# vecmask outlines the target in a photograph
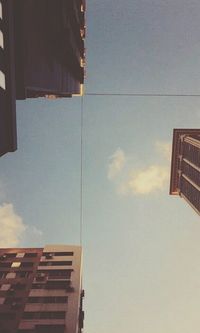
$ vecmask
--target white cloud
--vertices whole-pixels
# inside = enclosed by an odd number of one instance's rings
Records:
[[[165,186],[169,176],[169,171],[166,167],[158,165],[152,165],[142,170],[133,170],[131,171],[127,181],[121,184],[120,184],[118,193],[122,194],[148,194],[155,191],[162,190]]]
[[[162,156],[169,161],[171,160],[171,156],[172,144],[168,142],[157,141],[155,145],[155,146],[157,150],[160,154]]]
[[[39,238],[40,239],[42,235],[42,231],[38,229],[34,226],[29,226],[24,224],[22,219],[14,210],[14,206],[10,203],[3,203],[0,207],[0,247],[15,247],[19,246],[22,240],[27,242],[27,241],[31,243],[32,245],[32,242],[37,242]]]
[[[125,164],[126,158],[124,152],[119,147],[114,154],[110,157],[110,161],[111,160],[108,166],[108,174],[107,172],[108,179],[112,180],[112,179],[116,178],[116,177],[120,172],[123,168]]]
[[[0,247],[13,247],[18,246],[19,243],[22,236],[26,229],[26,226],[24,225],[21,217],[15,213],[13,206],[11,203],[5,203],[0,206]]]

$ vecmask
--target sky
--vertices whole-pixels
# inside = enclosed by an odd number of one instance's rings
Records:
[[[83,107],[83,233],[84,266],[83,279],[85,291],[85,333],[134,333],[198,333],[200,324],[199,310],[200,302],[200,241],[200,217],[179,197],[169,195],[170,160],[173,128],[200,128],[200,97],[159,97],[91,96],[86,93],[139,93],[170,94],[200,94],[200,87],[200,2],[192,0],[113,0],[107,1],[87,0],[86,74]],[[4,155],[0,160],[0,247],[20,246],[35,247],[53,243],[80,244],[80,168],[81,98],[74,97],[70,99],[47,100],[40,98],[17,102],[18,151]]]

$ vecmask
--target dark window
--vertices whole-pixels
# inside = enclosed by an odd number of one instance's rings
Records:
[[[66,313],[63,311],[52,312],[54,311],[50,312],[24,312],[23,317],[25,319],[64,319]]]
[[[33,266],[33,262],[22,262],[21,265],[21,267],[32,267]]]
[[[72,281],[47,281],[46,285],[46,289],[65,289],[69,287],[71,282]]]
[[[25,253],[25,257],[28,258],[30,258],[37,257],[37,253]]]
[[[6,258],[12,258],[16,257],[16,254],[18,253],[6,253],[5,256],[6,254]]]
[[[74,253],[72,252],[53,252],[55,253],[50,252],[47,252],[43,253],[43,256],[52,256],[50,255],[55,256],[73,256]]]
[[[28,278],[31,273],[32,272],[23,271],[19,271],[21,272],[17,272],[17,277],[24,278]]]
[[[5,267],[6,268],[11,267],[11,264],[13,263],[9,262],[0,262],[0,267]]]
[[[70,266],[72,265],[72,261],[43,261],[45,262],[41,262],[40,261],[39,266]]]
[[[12,312],[4,312],[6,313],[0,312],[0,320],[3,320],[14,319],[16,314]]]
[[[65,326],[63,325],[36,325],[36,331],[34,332],[39,333],[64,333],[65,329]]]
[[[25,289],[26,285],[21,283],[18,283],[12,286],[15,290],[21,290]]]
[[[47,297],[29,297],[28,299],[28,303],[67,303],[68,299],[68,297],[64,296],[51,296]]]
[[[48,273],[48,277],[52,279],[60,279],[64,278],[66,279],[70,279],[72,270],[50,270],[52,271],[48,270],[50,271],[43,271],[45,274],[45,272]]]

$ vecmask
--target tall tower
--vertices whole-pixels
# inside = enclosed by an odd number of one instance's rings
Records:
[[[48,245],[43,248],[0,249],[0,333],[8,333],[81,333],[83,326],[83,322],[82,299],[84,295],[81,284],[82,256],[81,247],[77,246],[59,245]]]
[[[172,195],[179,195],[187,201],[199,215],[200,213],[200,129],[174,129],[173,138],[172,155],[171,170],[170,193]]]

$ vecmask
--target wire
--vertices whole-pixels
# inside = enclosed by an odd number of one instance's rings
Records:
[[[83,220],[83,107],[84,109],[83,100],[83,94],[81,97],[81,102],[80,119],[81,117],[80,126],[80,163],[80,244],[82,247],[82,238]]]
[[[84,96],[120,96],[145,97],[200,97],[200,94],[172,94],[152,93],[103,93],[89,92],[84,94],[86,95]]]

